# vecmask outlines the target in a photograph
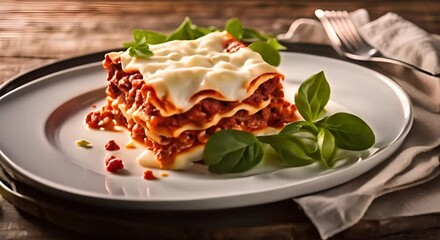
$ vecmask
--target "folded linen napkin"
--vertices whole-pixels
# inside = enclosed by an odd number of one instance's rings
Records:
[[[317,228],[322,238],[326,239],[350,227],[362,219],[383,219],[402,216],[410,216],[436,212],[440,212],[440,205],[431,203],[438,203],[440,199],[440,191],[432,186],[440,186],[440,79],[406,69],[396,65],[386,64],[374,64],[386,75],[392,79],[404,89],[413,101],[414,119],[413,127],[402,145],[395,154],[374,169],[359,177],[349,182],[325,191],[300,197],[294,199],[303,209],[306,214]],[[440,41],[422,29],[393,13],[389,13],[374,21],[370,22],[367,10],[361,9],[349,14],[367,41],[389,56],[418,65],[431,71],[440,72]],[[299,19],[292,24],[288,32],[277,37],[282,39],[297,42],[328,44],[329,40],[321,24],[317,21],[310,19]]]

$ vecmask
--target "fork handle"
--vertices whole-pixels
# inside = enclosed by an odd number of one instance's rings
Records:
[[[381,52],[377,51],[374,55],[367,60],[363,58],[360,58],[356,55],[348,53],[345,53],[346,56],[353,59],[365,61],[379,62],[390,63],[402,66],[412,70],[415,70],[434,77],[440,78],[440,73],[433,73],[409,63],[396,59],[384,56]]]

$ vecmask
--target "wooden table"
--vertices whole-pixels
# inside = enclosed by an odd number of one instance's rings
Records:
[[[372,0],[330,1],[316,0],[300,1],[218,0],[214,1],[202,0],[180,1],[176,0],[156,1],[50,1],[19,1],[3,0],[0,6],[0,85],[14,76],[35,67],[69,57],[121,47],[121,43],[131,39],[131,30],[136,28],[151,29],[165,32],[175,28],[185,16],[189,16],[197,25],[211,25],[222,27],[225,21],[232,17],[238,17],[248,26],[257,27],[267,32],[276,33],[285,32],[293,20],[303,17],[312,18],[315,8],[330,9],[345,9],[350,11],[360,8],[366,8],[373,19],[391,11],[395,12],[434,33],[440,34],[440,2],[435,0],[429,1],[376,1]],[[314,228],[300,210],[291,201],[284,201],[275,206],[262,206],[276,211],[265,216],[269,218],[277,215],[280,219],[268,220],[256,220],[247,225],[231,225],[227,228],[218,228],[202,236],[212,239],[238,238],[243,239],[303,239],[317,237]],[[0,199],[0,239],[76,239],[88,236],[70,231],[34,217],[16,208],[8,202]],[[419,230],[382,237],[381,239],[440,238],[440,227],[426,230]],[[367,229],[369,224],[376,224],[386,228],[386,223],[362,222],[350,230],[335,237],[346,239],[354,236],[359,229]],[[331,49],[324,47],[309,47],[309,51],[317,53],[334,54]],[[185,235],[168,235],[180,239],[199,235],[188,230]],[[219,214],[226,219],[234,215],[230,210]],[[408,224],[407,220],[394,219],[394,223]],[[254,208],[249,208],[241,211],[251,213]],[[283,212],[287,207],[292,213]]]

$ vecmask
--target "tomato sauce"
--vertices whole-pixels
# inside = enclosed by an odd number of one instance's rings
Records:
[[[111,140],[107,142],[105,146],[105,150],[111,151],[115,151],[120,149],[119,145],[113,140]]]
[[[106,169],[108,172],[115,173],[123,169],[124,168],[124,164],[122,160],[123,159],[118,158],[114,156],[111,156],[105,160]]]
[[[158,178],[154,175],[153,171],[149,170],[146,170],[144,173],[143,178],[146,180],[157,180]]]

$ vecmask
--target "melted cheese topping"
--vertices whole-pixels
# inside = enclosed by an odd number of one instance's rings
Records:
[[[164,106],[156,106],[161,112],[162,117],[185,112],[191,108],[197,103],[204,98],[210,97],[225,101],[240,101],[250,96],[262,81],[257,84],[251,84],[253,80],[264,74],[270,73],[279,74],[276,68],[266,63],[259,54],[248,48],[240,48],[237,52],[231,53],[225,51],[224,44],[228,37],[227,32],[215,32],[195,40],[173,41],[149,46],[155,55],[147,59],[132,57],[128,54],[128,51],[109,54],[112,60],[120,58],[124,72],[132,72],[139,71],[142,75],[145,82],[154,88],[157,96],[161,100],[172,104],[175,108],[164,108]],[[209,91],[201,96],[192,97],[202,91]],[[208,90],[213,90],[214,94]]]

